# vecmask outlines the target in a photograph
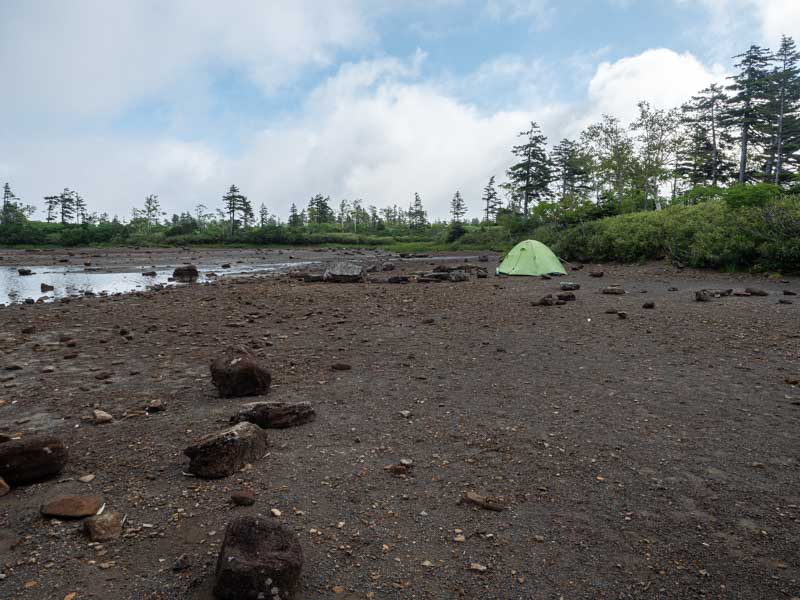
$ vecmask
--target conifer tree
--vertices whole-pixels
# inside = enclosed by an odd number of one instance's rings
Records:
[[[581,199],[586,196],[591,186],[590,178],[591,174],[591,160],[589,156],[581,151],[577,143],[568,139],[563,139],[553,150],[552,155],[553,173],[554,179],[558,186],[562,200],[569,197]]]
[[[457,191],[451,201],[450,209],[451,219],[451,223],[462,223],[467,210],[465,203],[459,191]]]
[[[484,205],[484,218],[486,223],[495,222],[498,210],[502,207],[502,202],[499,198],[495,185],[495,177],[493,174],[490,178],[487,184],[484,188],[482,197],[481,199]]]
[[[421,230],[428,226],[427,213],[424,208],[420,197],[418,193],[415,193],[415,197],[408,213],[410,229]]]
[[[512,148],[512,154],[517,157],[518,161],[508,169],[507,174],[513,195],[521,201],[523,214],[528,216],[530,203],[539,201],[549,196],[549,186],[551,182],[551,164],[546,151],[546,143],[547,139],[542,133],[537,123],[531,121],[529,130],[518,133],[520,137],[524,138],[524,142]]]
[[[254,219],[252,207],[246,196],[242,195],[239,188],[235,185],[231,185],[228,192],[223,196],[224,210],[229,222],[231,236],[234,235],[238,221],[237,222],[237,214],[241,222],[246,228]]]
[[[731,77],[733,83],[726,88],[733,94],[729,97],[723,121],[726,125],[739,128],[739,147],[740,151],[738,180],[741,185],[755,178],[755,172],[748,170],[748,158],[752,150],[751,146],[763,142],[763,133],[767,127],[765,123],[765,105],[768,99],[770,78],[768,70],[770,55],[768,49],[753,44],[745,53],[735,56],[739,61],[736,65],[740,72]]]
[[[773,59],[778,63],[774,74],[775,86],[777,92],[775,122],[775,152],[774,183],[779,185],[784,179],[784,165],[788,162],[797,165],[800,161],[798,154],[800,150],[800,54],[797,50],[794,40],[790,37],[782,36],[781,44]]]
[[[733,168],[727,153],[734,143],[722,122],[727,99],[721,86],[714,83],[701,91],[681,107],[681,120],[688,130],[687,145],[681,156],[679,168],[681,175],[688,178],[692,185],[717,185],[728,180]]]

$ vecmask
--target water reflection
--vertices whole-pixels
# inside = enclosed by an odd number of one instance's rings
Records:
[[[22,303],[29,299],[49,301],[66,297],[82,296],[87,294],[106,295],[143,290],[159,285],[179,285],[169,281],[174,267],[156,269],[143,267],[134,271],[118,272],[93,272],[81,268],[52,266],[28,267],[14,267],[0,267],[0,304]],[[293,263],[271,263],[244,265],[237,265],[233,268],[223,269],[220,264],[199,266],[200,273],[199,282],[209,281],[205,273],[215,273],[219,276],[269,274],[316,264],[311,262],[295,262]],[[20,276],[18,270],[29,267],[33,275]],[[54,287],[52,291],[42,292],[42,283]],[[144,272],[154,272],[156,276],[144,276]]]

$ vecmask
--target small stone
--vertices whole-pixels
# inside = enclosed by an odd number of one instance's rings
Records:
[[[88,474],[78,477],[78,481],[85,483],[89,483],[93,481],[94,480],[96,476],[93,474]]]
[[[617,285],[613,285],[602,289],[601,292],[607,295],[623,295],[627,292],[621,286]]]
[[[580,289],[580,284],[573,282],[569,282],[565,281],[560,283],[560,289],[563,291],[574,291]]]
[[[161,399],[154,399],[149,402],[145,408],[146,412],[151,413],[161,412],[161,411],[165,410],[165,405]]]
[[[469,568],[469,569],[473,571],[484,572],[488,569],[487,568],[486,566],[479,563],[470,563]]]
[[[399,411],[400,416],[407,419],[411,417],[412,415],[411,411],[407,410],[401,410],[403,411]]]
[[[96,408],[93,412],[93,420],[96,425],[100,425],[110,423],[113,421],[113,416],[107,412]]]
[[[40,511],[44,516],[63,518],[79,518],[96,515],[103,505],[102,497],[98,496],[58,496],[42,504]]]
[[[173,273],[173,278],[177,281],[185,283],[190,283],[198,279],[199,275],[197,267],[193,265],[187,265],[185,266],[177,267]]]
[[[781,298],[783,299],[779,299],[778,303],[784,305],[789,305],[793,304],[793,301],[791,300],[785,299]]]
[[[647,309],[654,309],[655,307],[655,303],[651,301],[647,301],[649,302],[645,302],[642,306],[642,308]]]
[[[590,277],[597,278],[603,277],[604,275],[604,271],[600,270],[596,271],[590,271],[589,273]]]
[[[11,489],[4,479],[0,477],[0,497],[7,495],[10,491]]]
[[[619,311],[615,314],[617,314],[618,318],[622,320],[627,319],[628,315],[627,312],[623,311]]]
[[[276,402],[253,402],[243,405],[235,416],[230,419],[232,423],[247,421],[255,424],[262,428],[286,428],[305,424],[314,420],[316,416],[315,409],[307,402],[296,403]]]
[[[189,569],[190,565],[190,560],[187,554],[183,554],[174,562],[172,569],[175,572],[180,572]]]
[[[753,296],[768,296],[769,294],[768,292],[760,288],[748,287],[744,290],[746,294]]]
[[[273,516],[277,518],[282,516],[282,512],[278,509],[276,508],[272,508],[270,511]]]
[[[457,534],[453,539],[454,541],[458,543],[462,543],[466,541],[466,537],[462,534]]]
[[[231,500],[235,505],[240,506],[250,506],[254,504],[256,499],[253,490],[244,489],[243,490],[237,491],[231,494]]]
[[[348,364],[344,363],[336,363],[331,365],[331,369],[335,371],[342,371],[351,370],[352,366]]]
[[[119,538],[122,533],[124,521],[124,517],[120,512],[107,511],[98,515],[92,516],[84,521],[83,527],[86,534],[93,542],[104,542]]]

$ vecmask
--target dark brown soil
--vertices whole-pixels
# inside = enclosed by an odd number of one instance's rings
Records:
[[[305,283],[292,278],[241,279],[124,296],[0,308],[0,434],[55,433],[68,443],[71,461],[58,479],[14,490],[0,501],[0,598],[140,599],[210,599],[215,563],[226,524],[236,515],[258,514],[279,520],[298,533],[305,557],[305,598],[452,598],[478,599],[703,598],[779,599],[800,596],[800,386],[800,322],[800,303],[778,304],[784,288],[800,292],[800,281],[691,271],[655,264],[636,267],[602,266],[606,277],[590,278],[589,267],[562,278],[580,283],[576,300],[559,306],[531,306],[531,301],[559,292],[559,279],[488,278],[459,283],[361,284]],[[202,435],[224,428],[246,399],[218,399],[207,367],[222,345],[247,344],[271,369],[273,386],[267,400],[312,403],[318,418],[302,427],[268,431],[270,454],[235,476],[210,482],[186,476],[183,449]],[[128,515],[122,539],[91,545],[78,522],[45,520],[38,511],[45,498],[68,493],[101,494],[108,509]],[[696,289],[749,287],[769,290],[768,297],[726,297],[695,303]],[[508,508],[498,512],[459,500],[470,491]],[[247,487],[256,493],[253,506],[234,506],[230,495]],[[99,407],[115,416],[113,424],[92,425],[91,410]],[[380,278],[420,270],[428,263],[396,261],[400,268]],[[603,295],[601,288],[621,283],[627,295]],[[149,414],[143,409],[153,400],[162,399],[166,410]],[[412,467],[384,469],[409,458]],[[85,474],[97,475],[89,484],[77,480]]]

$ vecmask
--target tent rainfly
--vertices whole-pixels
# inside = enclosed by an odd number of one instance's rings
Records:
[[[556,256],[545,244],[535,240],[525,240],[516,245],[503,259],[495,272],[499,275],[516,275],[531,276],[554,275],[566,275],[565,270]]]

